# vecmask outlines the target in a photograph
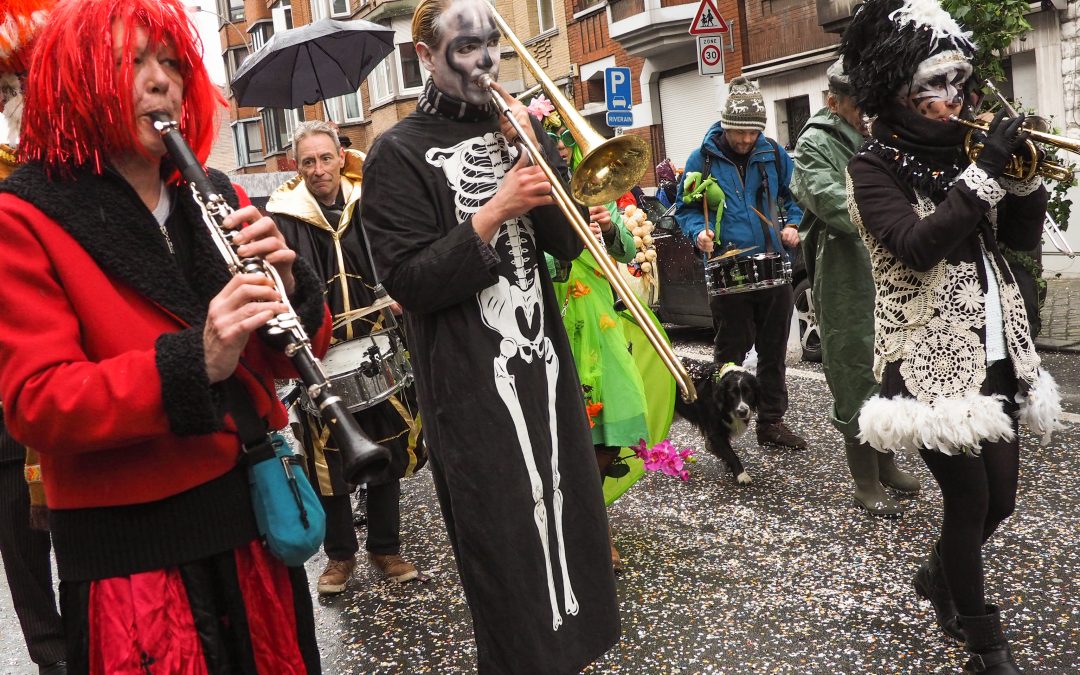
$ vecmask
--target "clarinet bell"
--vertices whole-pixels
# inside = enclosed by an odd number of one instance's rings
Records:
[[[331,436],[337,444],[342,458],[345,479],[350,483],[356,485],[372,482],[381,478],[390,465],[391,455],[388,449],[374,442],[362,433],[351,433],[347,431],[335,434],[335,427],[344,427],[348,429],[356,426],[354,418],[342,402],[336,401],[325,406],[321,412],[322,421],[331,429]]]

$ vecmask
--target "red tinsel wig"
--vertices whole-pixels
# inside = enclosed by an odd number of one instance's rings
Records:
[[[202,43],[181,0],[59,0],[37,38],[25,94],[25,108],[19,152],[21,161],[42,161],[48,171],[64,173],[86,164],[99,174],[110,157],[142,151],[134,124],[133,95],[133,42],[136,26],[146,29],[149,45],[167,43],[175,48],[184,85],[180,130],[200,161],[205,163],[216,134],[217,106],[226,104],[204,67]],[[118,68],[114,56],[113,25],[123,25],[122,60]]]

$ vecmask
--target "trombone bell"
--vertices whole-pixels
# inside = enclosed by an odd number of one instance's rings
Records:
[[[588,206],[604,204],[615,201],[632,188],[649,167],[650,153],[647,143],[641,138],[633,135],[620,135],[589,148],[582,148],[584,156],[572,176],[571,185],[572,196],[579,202]],[[563,122],[568,122],[564,115]]]

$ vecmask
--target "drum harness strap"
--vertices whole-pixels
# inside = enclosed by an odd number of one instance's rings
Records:
[[[761,176],[761,183],[757,198],[758,204],[768,204],[767,212],[769,216],[769,220],[762,219],[761,226],[766,244],[766,251],[770,253],[774,252],[772,238],[769,233],[777,226],[778,218],[778,211],[776,203],[769,188],[769,178],[765,166],[759,162],[758,166]],[[775,170],[778,184],[782,177],[778,143],[770,138],[765,138],[773,148]],[[781,251],[785,259],[789,258],[787,251],[781,246]],[[779,196],[779,184],[776,195]],[[779,232],[776,239],[780,239]]]

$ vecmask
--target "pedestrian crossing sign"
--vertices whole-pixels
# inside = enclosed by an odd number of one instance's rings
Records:
[[[729,33],[729,27],[727,23],[720,14],[714,0],[701,0],[700,5],[690,26],[689,33],[693,35],[701,35],[724,34]]]

